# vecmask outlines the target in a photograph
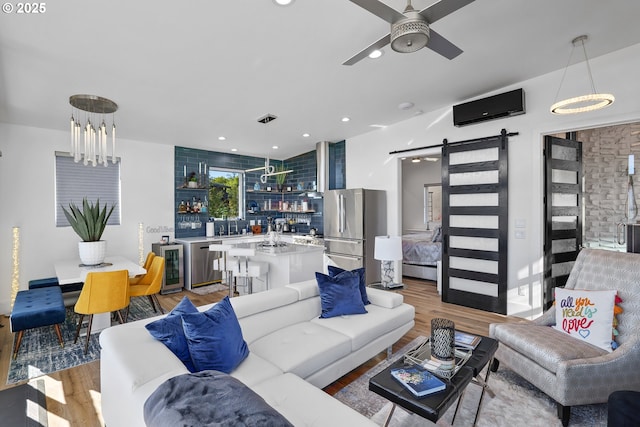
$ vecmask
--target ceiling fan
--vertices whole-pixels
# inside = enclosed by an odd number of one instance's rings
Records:
[[[426,46],[437,53],[451,60],[461,54],[462,50],[430,28],[429,25],[474,1],[475,0],[441,0],[419,12],[411,6],[411,0],[407,0],[406,9],[401,13],[377,0],[349,0],[391,24],[391,29],[390,33],[376,41],[343,63],[343,65],[352,65],[369,55],[372,51],[380,49],[390,43],[394,51],[405,53],[414,52]]]

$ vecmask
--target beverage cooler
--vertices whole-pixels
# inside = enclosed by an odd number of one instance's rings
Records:
[[[182,244],[171,243],[167,244],[157,243],[152,243],[152,251],[158,256],[165,258],[165,272],[160,293],[163,294],[167,294],[181,291],[184,285],[183,247]]]

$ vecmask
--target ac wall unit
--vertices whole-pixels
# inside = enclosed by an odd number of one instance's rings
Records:
[[[525,113],[525,100],[523,88],[492,96],[453,106],[453,117],[454,125],[458,127],[490,120],[518,115]]]

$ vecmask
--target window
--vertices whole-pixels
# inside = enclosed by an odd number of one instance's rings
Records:
[[[208,206],[210,215],[216,218],[244,218],[244,192],[242,191],[244,187],[244,175],[243,171],[224,169],[218,169],[210,168],[209,173],[209,184],[210,182]]]
[[[68,205],[72,202],[80,206],[84,197],[95,203],[99,199],[101,206],[106,202],[109,206],[117,204],[108,222],[109,225],[119,225],[121,221],[120,196],[120,158],[115,164],[109,163],[108,168],[101,165],[95,166],[85,166],[82,162],[76,163],[68,153],[56,152],[55,157],[56,162],[55,179],[56,227],[70,226],[62,210],[62,206],[68,209]]]

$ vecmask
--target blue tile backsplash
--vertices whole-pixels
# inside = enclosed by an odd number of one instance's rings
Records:
[[[229,232],[229,226],[234,234],[237,225],[238,233],[247,228],[250,220],[262,225],[265,232],[267,217],[294,219],[297,233],[308,233],[312,226],[322,233],[323,223],[323,199],[306,198],[303,194],[306,190],[312,190],[316,184],[316,151],[311,151],[282,161],[272,160],[273,165],[283,164],[286,168],[294,171],[287,176],[283,192],[277,192],[275,179],[270,178],[266,184],[260,183],[260,171],[245,173],[245,219],[237,221],[215,221],[216,234]],[[174,167],[175,187],[175,238],[206,236],[206,222],[212,220],[206,212],[195,214],[183,214],[178,212],[180,203],[203,201],[208,192],[204,187],[208,184],[205,171],[210,167],[243,170],[264,166],[264,158],[223,153],[176,146]],[[345,141],[329,145],[329,158],[330,164],[329,189],[345,188]],[[277,212],[279,204],[286,202],[293,206],[296,202],[301,207],[304,200],[314,213],[296,214],[285,212]],[[198,188],[185,188],[190,175],[195,175]],[[266,186],[270,186],[273,192],[266,192]],[[260,186],[260,190],[255,192],[256,183]],[[267,210],[271,201],[271,210]]]

